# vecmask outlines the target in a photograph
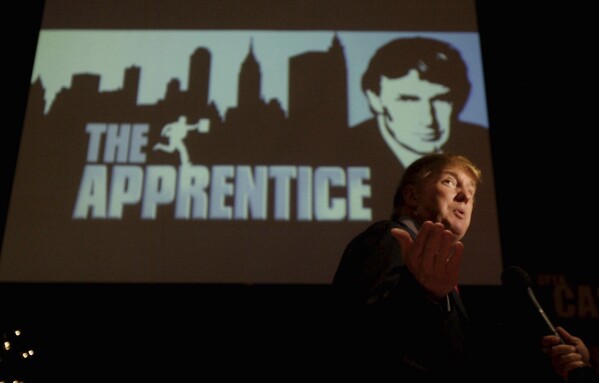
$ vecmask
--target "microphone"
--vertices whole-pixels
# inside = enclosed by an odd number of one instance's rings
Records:
[[[517,266],[510,266],[503,271],[501,278],[503,285],[513,291],[523,291],[525,290],[530,300],[542,318],[547,327],[551,333],[559,338],[561,343],[565,344],[562,338],[557,331],[555,327],[547,316],[537,299],[532,288],[533,284],[532,280],[526,271]]]

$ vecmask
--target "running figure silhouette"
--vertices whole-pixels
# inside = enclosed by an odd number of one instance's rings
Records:
[[[186,165],[191,164],[186,146],[183,141],[186,137],[189,131],[196,130],[200,133],[207,133],[209,130],[210,119],[200,119],[196,124],[187,124],[187,116],[181,115],[177,121],[166,124],[162,129],[161,136],[167,137],[169,141],[168,144],[158,143],[153,147],[153,150],[161,150],[172,154],[176,149],[179,153],[180,160],[182,165]]]

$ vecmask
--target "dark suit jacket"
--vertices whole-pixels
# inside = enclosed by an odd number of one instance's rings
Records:
[[[456,381],[462,383],[494,381],[508,382],[516,378],[525,381],[560,382],[559,376],[553,372],[548,359],[542,352],[540,342],[544,327],[534,323],[540,316],[524,311],[514,297],[506,296],[506,301],[498,300],[489,303],[498,312],[497,322],[470,321],[459,294],[454,291],[448,296],[451,311],[447,311],[446,300],[436,302],[429,297],[404,264],[399,243],[389,232],[394,227],[404,228],[414,236],[413,232],[401,222],[382,220],[372,224],[350,241],[344,251],[333,280],[333,289],[339,315],[337,322],[344,327],[334,344],[338,347],[336,351],[345,357],[348,376],[366,373],[389,374],[401,382],[430,383]],[[524,301],[526,308],[534,309],[530,302]]]
[[[411,231],[401,223],[390,221],[380,221],[373,224],[353,239],[346,247],[333,281],[333,287],[342,310],[349,318],[353,318],[358,338],[365,342],[363,347],[370,350],[388,350],[376,357],[388,358],[394,373],[410,382],[433,382],[455,378],[463,382],[470,376],[468,357],[468,319],[458,293],[452,292],[448,298],[451,311],[447,311],[447,300],[435,301],[430,298],[408,270],[403,261],[399,244],[390,233],[391,228],[398,227]]]

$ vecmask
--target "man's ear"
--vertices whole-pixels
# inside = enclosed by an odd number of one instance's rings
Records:
[[[415,208],[418,204],[418,199],[415,187],[413,185],[409,185],[404,188],[403,192],[403,196],[406,206],[410,207],[411,208]]]
[[[383,114],[384,110],[383,105],[381,99],[378,94],[370,90],[366,90],[366,94],[370,104],[371,109],[376,113],[379,114]]]

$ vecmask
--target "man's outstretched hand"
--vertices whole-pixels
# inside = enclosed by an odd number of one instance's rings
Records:
[[[454,240],[453,232],[445,229],[441,223],[434,223],[426,220],[422,225],[414,241],[406,230],[395,228],[391,229],[391,234],[399,241],[404,261],[411,272],[417,280],[433,298],[440,299],[446,296],[458,284],[458,275],[464,247],[462,243]]]

